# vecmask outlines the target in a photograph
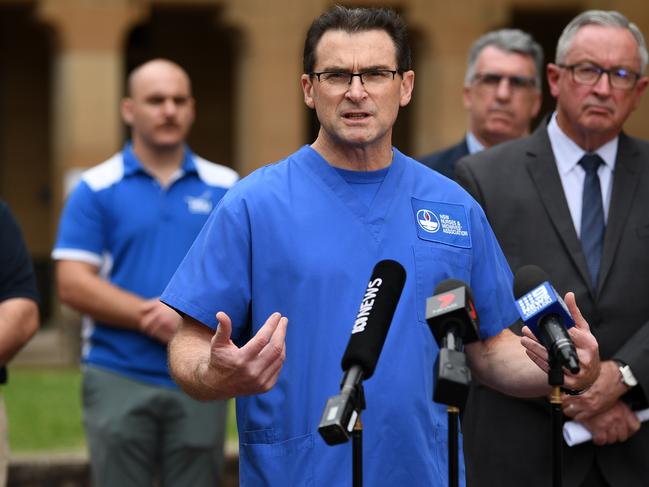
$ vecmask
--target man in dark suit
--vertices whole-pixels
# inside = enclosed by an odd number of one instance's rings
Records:
[[[467,154],[477,152],[485,148],[528,134],[532,120],[539,112],[541,100],[541,74],[543,66],[543,49],[529,34],[516,29],[504,29],[487,33],[478,39],[470,49],[463,93],[463,101],[468,114],[468,130],[466,135],[458,144],[421,158],[421,162],[452,179],[456,162]]]
[[[513,270],[530,263],[543,267],[560,293],[572,290],[599,343],[602,360],[601,374],[595,384],[580,396],[564,396],[563,409],[566,417],[580,422],[593,434],[593,440],[573,447],[564,446],[564,487],[637,487],[649,485],[649,426],[639,424],[632,409],[646,408],[649,385],[649,167],[649,143],[621,133],[624,122],[639,103],[649,79],[643,75],[648,57],[645,41],[637,27],[617,12],[588,11],[576,17],[564,30],[558,42],[556,62],[548,65],[547,74],[552,95],[557,99],[556,112],[532,135],[459,160],[455,177],[481,203]],[[471,390],[464,421],[467,486],[551,486],[551,426],[548,400],[526,401],[510,398],[479,385]]]

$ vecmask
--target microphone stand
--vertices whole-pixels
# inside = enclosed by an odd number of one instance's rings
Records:
[[[362,439],[363,427],[361,419],[361,411],[366,408],[363,384],[360,382],[357,386],[355,392],[355,398],[354,403],[357,407],[357,416],[352,435],[352,473],[353,487],[362,487],[363,483],[363,456]]]
[[[550,397],[552,424],[552,463],[553,487],[562,487],[562,478],[563,462],[562,451],[563,447],[562,438],[563,417],[561,392],[560,388],[564,382],[564,375],[562,367],[555,355],[550,353],[549,356],[549,363],[550,369],[548,377],[548,382],[552,389]]]
[[[345,443],[352,437],[352,473],[353,487],[362,487],[362,470],[363,466],[362,455],[362,436],[363,428],[361,420],[361,413],[366,407],[364,391],[362,380],[363,372],[359,366],[353,366],[345,373],[339,394],[328,399],[319,425],[318,430],[325,442],[329,445],[335,445]]]
[[[459,443],[458,432],[459,408],[465,404],[470,380],[470,371],[466,363],[466,355],[461,351],[462,345],[462,339],[454,334],[454,330],[448,330],[443,340],[434,370],[435,388],[433,398],[435,402],[447,404],[448,434],[448,460],[449,487],[459,487]]]
[[[455,406],[448,406],[447,410],[448,422],[448,443],[449,465],[449,487],[459,487],[459,467],[458,463],[459,449],[458,434],[459,408]]]

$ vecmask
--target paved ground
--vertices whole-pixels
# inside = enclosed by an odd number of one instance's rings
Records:
[[[20,455],[12,458],[9,470],[8,487],[91,487],[90,475],[86,453],[67,453],[61,454]],[[222,487],[238,487],[238,455],[227,454],[226,463]]]
[[[49,328],[39,331],[36,335],[17,355],[12,362],[12,366],[63,366],[67,365],[72,366],[78,365],[78,347],[80,343],[78,339],[66,339],[66,333],[57,328]]]

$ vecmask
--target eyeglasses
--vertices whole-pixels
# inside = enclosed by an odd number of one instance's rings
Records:
[[[592,64],[577,64],[569,65],[559,64],[558,67],[570,70],[574,81],[579,84],[591,86],[597,84],[604,73],[608,75],[609,83],[611,87],[624,90],[628,90],[634,87],[641,74],[622,67],[615,67],[608,69]]]
[[[473,81],[482,86],[490,88],[494,88],[498,87],[503,79],[507,80],[509,85],[513,89],[519,89],[530,88],[536,86],[536,82],[535,78],[513,75],[504,75],[493,73],[484,73],[480,74],[474,74]]]
[[[394,79],[396,74],[401,72],[397,70],[373,69],[372,70],[362,71],[357,73],[347,72],[335,72],[331,71],[317,72],[310,73],[311,77],[316,76],[319,82],[330,87],[341,88],[351,85],[354,77],[359,77],[361,83],[367,88],[379,87],[386,84]]]

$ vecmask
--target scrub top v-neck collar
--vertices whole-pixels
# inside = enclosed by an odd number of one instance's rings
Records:
[[[372,203],[369,207],[361,200],[350,186],[338,172],[319,153],[309,146],[304,146],[300,151],[307,161],[308,167],[315,176],[322,180],[329,189],[359,221],[371,228],[371,232],[376,240],[380,241],[383,225],[397,194],[397,190],[404,174],[404,164],[401,155],[397,149],[393,148],[393,159],[388,171]]]

